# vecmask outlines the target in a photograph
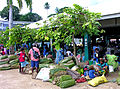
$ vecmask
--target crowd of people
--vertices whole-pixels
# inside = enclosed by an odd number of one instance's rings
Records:
[[[37,73],[38,73],[39,66],[39,62],[40,58],[47,57],[45,58],[50,58],[57,64],[59,64],[59,60],[60,61],[66,57],[73,56],[73,52],[69,49],[64,49],[64,46],[61,45],[59,50],[56,50],[53,46],[53,51],[50,51],[50,47],[49,49],[47,45],[45,45],[44,44],[43,49],[38,47],[37,43],[36,45],[35,43],[31,49],[30,48],[28,54],[25,54],[25,48],[26,48],[25,46],[20,48],[20,52],[14,53],[17,54],[19,57],[19,62],[20,68],[19,66],[20,72],[20,73],[24,73],[23,71],[25,66],[26,66],[30,63],[26,62],[29,60],[25,60],[25,57],[27,57],[27,59],[31,60],[30,62],[31,64],[32,72],[32,74],[35,68]],[[95,77],[103,74],[107,75],[109,71],[109,66],[107,62],[108,60],[106,56],[106,54],[114,55],[113,54],[115,53],[114,50],[112,50],[108,53],[109,52],[103,52],[105,53],[101,55],[101,51],[100,53],[101,47],[97,46],[93,46],[93,50],[92,61],[91,59],[89,60],[93,62],[92,65],[93,63],[92,67],[87,60],[85,67],[84,68],[84,76],[88,76],[88,74],[90,78],[94,78]],[[83,60],[80,62],[85,62],[85,61],[84,57],[85,59],[84,53],[81,55],[80,56],[79,52],[77,57],[79,60]],[[5,48],[1,48],[1,53],[0,53],[1,55],[5,55],[6,53],[4,49]],[[120,61],[119,60],[119,56],[118,59],[116,62]],[[37,55],[36,56],[33,54],[36,54],[37,52]],[[37,56],[38,54],[38,57],[35,57]]]

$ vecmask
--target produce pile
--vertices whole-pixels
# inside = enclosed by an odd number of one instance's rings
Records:
[[[18,61],[19,63],[18,57],[15,55],[7,56],[6,54],[5,56],[1,56],[0,61],[0,70],[6,70],[18,68],[19,66]]]
[[[118,76],[119,74],[119,76],[116,81],[119,86],[120,84],[120,70]]]
[[[39,69],[40,67],[41,71],[42,69],[45,70],[44,68],[48,68],[50,69],[49,76],[49,80],[44,80],[43,78],[43,81],[48,81],[55,85],[60,86],[58,87],[65,88],[70,87],[76,84],[76,80],[81,78],[81,81],[84,79],[79,75],[83,74],[83,68],[80,68],[82,67],[76,65],[75,58],[73,57],[69,57],[65,58],[66,59],[60,61],[58,65],[53,64],[51,59],[46,58],[42,59],[40,59]],[[42,73],[42,72],[38,74],[41,74],[45,79],[45,76],[43,76]],[[41,75],[40,78],[38,78],[38,76],[37,75],[37,79],[42,79],[41,78]],[[43,73],[45,73],[44,70]],[[46,75],[47,78],[48,75]]]

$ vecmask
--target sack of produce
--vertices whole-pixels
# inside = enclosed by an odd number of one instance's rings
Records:
[[[71,76],[72,76],[73,80],[74,78],[75,80],[80,78],[80,74],[76,71],[73,71],[69,69],[67,69],[67,73]]]
[[[61,82],[60,83],[60,87],[63,88],[67,88],[72,86],[75,85],[75,80],[73,79],[69,80]]]
[[[0,60],[0,62],[9,61],[9,58],[4,59]]]
[[[103,75],[99,77],[96,77],[93,79],[89,81],[88,80],[88,84],[95,87],[96,86],[102,83],[105,83],[109,81],[104,77],[106,76]]]
[[[9,62],[11,66],[12,65],[20,62],[19,61],[17,58],[16,60],[12,60]]]
[[[39,68],[41,69],[42,68],[48,68],[49,66],[49,64],[39,64]]]
[[[1,57],[1,61],[3,59],[9,58],[7,57],[9,56],[5,55]]]
[[[53,76],[56,72],[61,71],[66,71],[66,69],[62,68],[53,68],[55,69],[51,69],[50,72],[50,76]]]
[[[73,78],[69,75],[64,75],[60,76],[60,82],[67,81],[67,80],[71,80]]]
[[[8,61],[2,61],[1,63],[0,61],[0,65],[7,64],[8,64]]]
[[[72,60],[72,57],[68,57],[64,59],[59,62],[59,64],[66,63],[67,63],[67,62]]]
[[[81,78],[76,80],[77,83],[81,83],[86,82],[86,79],[85,78]]]
[[[53,76],[57,77],[62,75],[66,75],[67,73],[67,71],[59,71],[55,73],[54,74]]]
[[[119,86],[120,84],[120,71],[118,74],[119,76],[116,81]]]
[[[40,64],[48,64],[53,62],[51,58],[42,58],[44,59],[40,59]]]
[[[0,68],[5,67],[10,67],[10,64],[2,64],[4,65],[0,65]]]
[[[67,64],[60,64],[63,66],[71,69],[74,65],[75,67],[75,64],[73,63],[69,63],[71,64],[65,63]]]
[[[120,76],[119,76],[116,81],[119,86],[120,84]]]
[[[11,55],[10,57],[9,55],[9,60],[13,60],[18,59],[18,56],[16,55]]]
[[[111,55],[107,54],[106,57],[107,55],[108,63],[107,61],[108,65],[109,65],[113,66],[113,70],[114,69],[118,67],[118,62],[115,62],[116,59],[117,61],[117,56],[113,55]]]
[[[0,70],[7,70],[11,69],[11,67],[1,67]]]
[[[48,81],[50,77],[49,78],[50,68],[42,68],[39,72],[36,77],[36,79],[42,79],[44,81]]]
[[[11,69],[18,69],[19,67],[19,63],[16,63],[11,65]]]
[[[76,65],[72,67],[71,70],[76,71],[79,67]]]

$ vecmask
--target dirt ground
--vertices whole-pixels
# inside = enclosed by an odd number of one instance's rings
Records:
[[[15,70],[0,71],[0,89],[62,89],[58,87],[59,86],[54,85],[51,83],[47,82],[43,82],[40,80],[36,80],[31,78],[31,75],[24,74],[20,74],[18,71],[18,69],[13,69]],[[82,89],[120,89],[120,85],[119,87],[116,83],[109,82],[104,84],[100,84],[99,86],[95,87],[89,86],[87,82],[83,83],[80,83],[75,85],[75,86],[68,88],[66,89],[79,89],[77,88]],[[111,80],[118,77],[118,73],[113,73],[109,75],[110,76],[106,78],[109,80]]]

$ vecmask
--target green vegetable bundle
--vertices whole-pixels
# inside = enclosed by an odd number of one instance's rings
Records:
[[[67,81],[67,80],[71,80],[73,78],[69,75],[64,75],[60,76],[60,82]]]
[[[4,62],[0,62],[0,65],[7,64],[8,64],[8,61],[2,61]]]
[[[16,55],[11,55],[13,56],[9,56],[9,60],[14,60],[18,58],[18,56]]]
[[[67,57],[67,58],[60,61],[59,64],[67,63],[67,62],[72,60],[72,57]]]
[[[5,59],[9,57],[6,55],[5,55],[1,57],[1,59]]]
[[[66,69],[62,68],[53,68],[55,69],[51,69],[50,72],[50,76],[54,76],[55,73],[59,71],[66,71]]]
[[[45,67],[46,68],[50,67],[49,66],[49,64],[39,64],[39,67],[40,69]]]
[[[7,70],[11,69],[11,67],[1,67],[0,70]]]
[[[116,81],[117,81],[117,84],[120,85],[120,76],[119,76]]]
[[[48,64],[53,62],[51,58],[42,58],[44,59],[40,59],[40,64]]]
[[[75,80],[73,79],[69,80],[61,82],[60,83],[60,87],[63,88],[67,88],[72,86],[75,85]]]
[[[68,63],[64,64],[61,64],[62,66],[70,68],[70,69],[74,66],[76,65],[74,63],[66,64]]]
[[[20,62],[19,61],[18,59],[17,59],[15,60],[13,60],[9,62],[11,66],[12,65]]]

